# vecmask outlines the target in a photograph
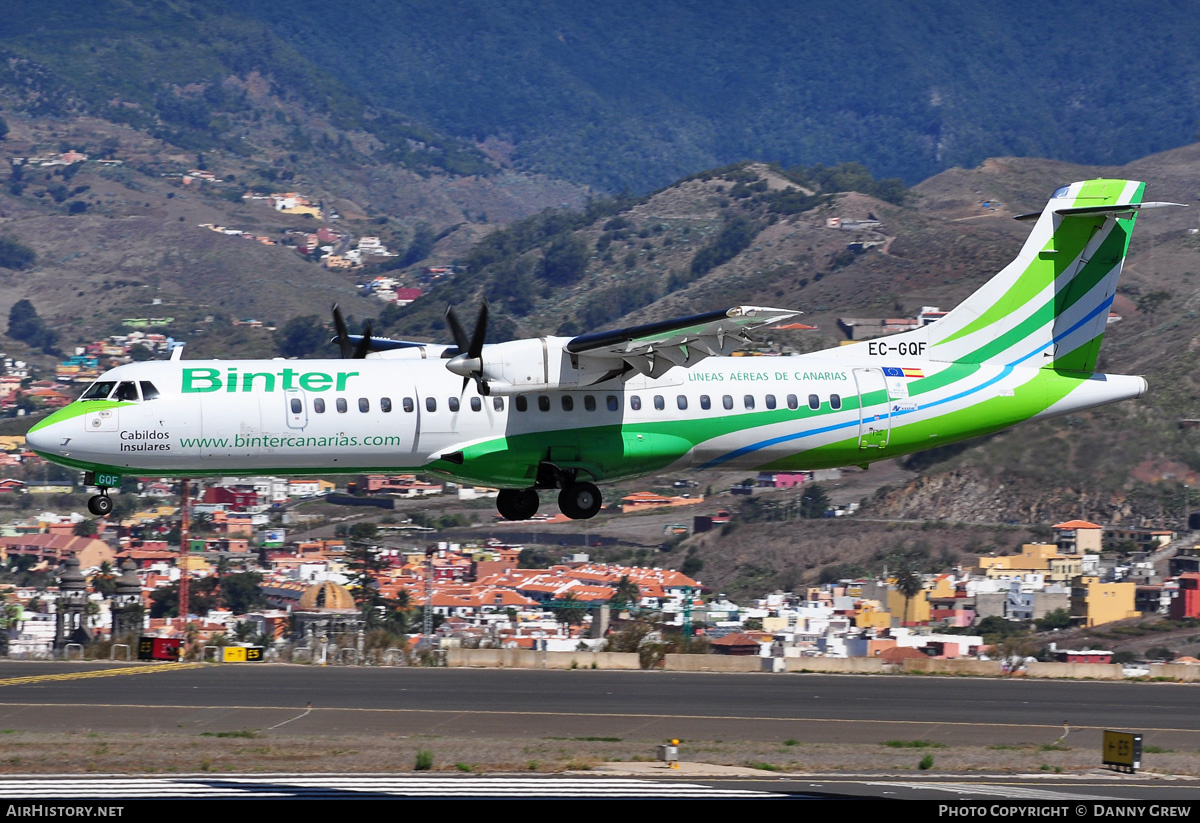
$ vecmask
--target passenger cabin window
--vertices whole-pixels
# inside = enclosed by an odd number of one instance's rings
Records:
[[[94,382],[83,394],[79,400],[101,400],[106,399],[116,384],[111,381]]]
[[[677,405],[678,409],[682,410],[686,410],[688,407],[688,398],[684,395],[677,395]]]
[[[655,409],[660,411],[665,409],[665,400],[663,396],[659,395],[655,395],[653,400]]]
[[[336,409],[338,413],[346,413],[348,409],[348,405],[345,398],[337,398],[335,402]]]
[[[313,401],[313,408],[315,413],[321,414],[325,413],[326,409],[325,399],[321,398],[315,398]]]
[[[130,401],[137,402],[140,398],[136,383],[132,381],[126,381],[119,383],[112,399],[119,401]]]
[[[526,396],[522,395],[518,395],[515,399],[515,407],[518,412],[523,412],[527,411],[528,403]]]
[[[457,413],[460,409],[460,402],[458,398],[453,396],[448,399],[448,403],[449,411],[453,413]]]
[[[775,396],[771,394],[767,394],[765,398],[765,405],[767,409],[775,409],[777,404]]]
[[[820,407],[820,400],[817,394],[810,394],[808,397],[808,404],[810,409],[814,410],[818,410]]]
[[[564,395],[561,399],[561,404],[563,412],[568,412],[573,411],[574,404],[572,396]]]
[[[641,400],[640,396],[636,395],[631,395],[630,400],[630,405],[631,409],[636,411],[641,409]]]
[[[751,395],[744,395],[744,405],[745,409],[749,410],[753,410],[755,407],[755,398]]]
[[[160,397],[160,393],[152,383],[148,381],[140,381],[140,385],[142,396],[144,401],[148,401],[156,399]]]
[[[584,407],[587,412],[594,412],[596,409],[596,401],[594,396],[590,395],[586,395],[584,398]]]
[[[504,402],[503,398],[499,397],[493,397],[493,407],[495,411],[504,411]]]
[[[797,396],[793,394],[789,394],[787,397],[787,405],[789,409],[794,410],[798,409],[798,405],[799,405]]]
[[[415,408],[414,400],[409,397],[404,397],[402,400],[402,407],[405,413],[410,413],[414,412]]]
[[[540,395],[538,398],[538,404],[539,410],[546,412],[550,411],[551,405],[549,396],[545,395]]]
[[[722,398],[722,404],[724,409],[728,410],[732,410],[734,406],[733,398],[729,395],[724,395]]]
[[[700,400],[700,405],[703,410],[711,410],[711,398],[707,395],[701,395]]]
[[[380,408],[383,413],[392,413],[392,400],[388,397],[384,397],[380,399]]]
[[[842,406],[842,402],[841,398],[839,394],[831,394],[830,399],[830,407],[835,410],[839,410]]]
[[[370,404],[368,398],[359,398],[358,403],[358,408],[361,413],[368,413],[370,409]]]
[[[478,397],[472,397],[470,400],[470,404],[472,411],[479,412],[482,408],[482,400]]]
[[[300,414],[302,411],[302,404],[300,398],[291,398],[290,403],[291,412],[294,414]]]
[[[619,410],[619,402],[617,397],[613,395],[609,395],[606,399],[607,409],[610,411],[615,412]]]
[[[428,412],[436,412],[437,406],[436,399],[432,397],[427,397],[426,402],[426,407]]]

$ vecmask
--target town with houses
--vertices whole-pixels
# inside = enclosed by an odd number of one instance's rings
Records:
[[[594,563],[586,551],[562,550],[557,562],[529,568],[527,546],[495,537],[447,540],[394,503],[452,496],[462,501],[494,496],[496,490],[430,482],[416,475],[365,475],[352,478],[343,488],[324,478],[224,478],[191,486],[188,551],[180,551],[179,482],[144,479],[122,515],[96,520],[43,503],[74,491],[74,483],[0,478],[0,505],[20,500],[13,519],[0,526],[8,655],[28,658],[110,649],[134,636],[180,638],[186,655],[244,645],[262,649],[267,660],[390,662],[450,649],[528,649],[543,652],[636,651],[637,643],[671,643],[703,654],[762,658],[764,661],[875,660],[901,666],[905,660],[1002,660],[1018,669],[1024,661],[989,636],[1000,624],[1093,628],[1156,614],[1162,622],[1200,620],[1200,546],[1182,546],[1172,530],[1109,528],[1081,519],[1054,524],[1052,542],[1023,544],[1019,552],[980,558],[937,574],[885,570],[877,576],[833,581],[735,602],[700,579],[670,568]],[[636,492],[621,500],[623,513],[679,508],[705,503],[704,497]],[[1043,661],[1114,663],[1113,651],[1048,644],[1038,655]],[[721,509],[668,528],[673,538],[707,530],[737,516]],[[810,473],[761,474],[756,492],[817,482]],[[27,468],[38,458],[24,451],[20,437],[5,438],[6,456]],[[187,620],[176,614],[181,579],[186,577],[194,600]],[[1105,549],[1113,540],[1136,546],[1136,552],[1115,553]],[[628,649],[630,626],[645,627]],[[386,629],[387,641],[372,640],[374,630]]]

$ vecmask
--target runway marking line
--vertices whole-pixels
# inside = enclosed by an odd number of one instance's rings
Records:
[[[195,668],[204,664],[197,663],[171,663],[132,667],[126,667],[93,671],[54,674],[34,675],[0,679],[0,687],[7,686],[34,684],[43,682],[62,681],[103,677],[144,674]]]
[[[1059,724],[1046,724],[981,723],[965,721],[918,721],[829,718],[799,718],[760,716],[686,715],[631,713],[545,712],[447,709],[414,709],[392,708],[332,707],[312,707],[311,712],[333,712],[456,715],[551,717],[568,717],[598,719],[625,718],[659,720],[714,720],[787,723],[877,724],[903,726],[957,726],[974,728],[986,727],[1033,729],[1061,729]],[[298,706],[236,705],[218,705],[68,703],[63,702],[45,703],[5,701],[1,706],[127,709],[155,709],[281,711],[295,712]],[[1165,727],[1142,727],[1142,732],[1174,732],[1200,734],[1200,729]],[[1074,725],[1072,731],[1103,730],[1108,726]],[[198,667],[206,664],[166,664],[166,668]],[[142,670],[105,670],[112,674],[135,673]],[[48,679],[71,679],[63,676],[48,676]],[[101,672],[88,676],[102,676]],[[9,682],[0,680],[0,686]]]

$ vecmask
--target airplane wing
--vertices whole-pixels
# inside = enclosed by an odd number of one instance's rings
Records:
[[[616,330],[578,336],[568,342],[565,349],[568,353],[583,358],[612,361],[614,367],[623,369],[625,365],[647,376],[658,377],[674,366],[690,367],[709,356],[727,355],[753,341],[749,334],[753,330],[783,322],[800,315],[800,311],[750,306],[736,306],[729,309]]]

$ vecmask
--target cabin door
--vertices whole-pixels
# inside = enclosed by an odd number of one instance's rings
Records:
[[[883,371],[878,368],[855,368],[853,372],[859,398],[859,449],[885,448],[889,443],[891,422],[889,395]]]

